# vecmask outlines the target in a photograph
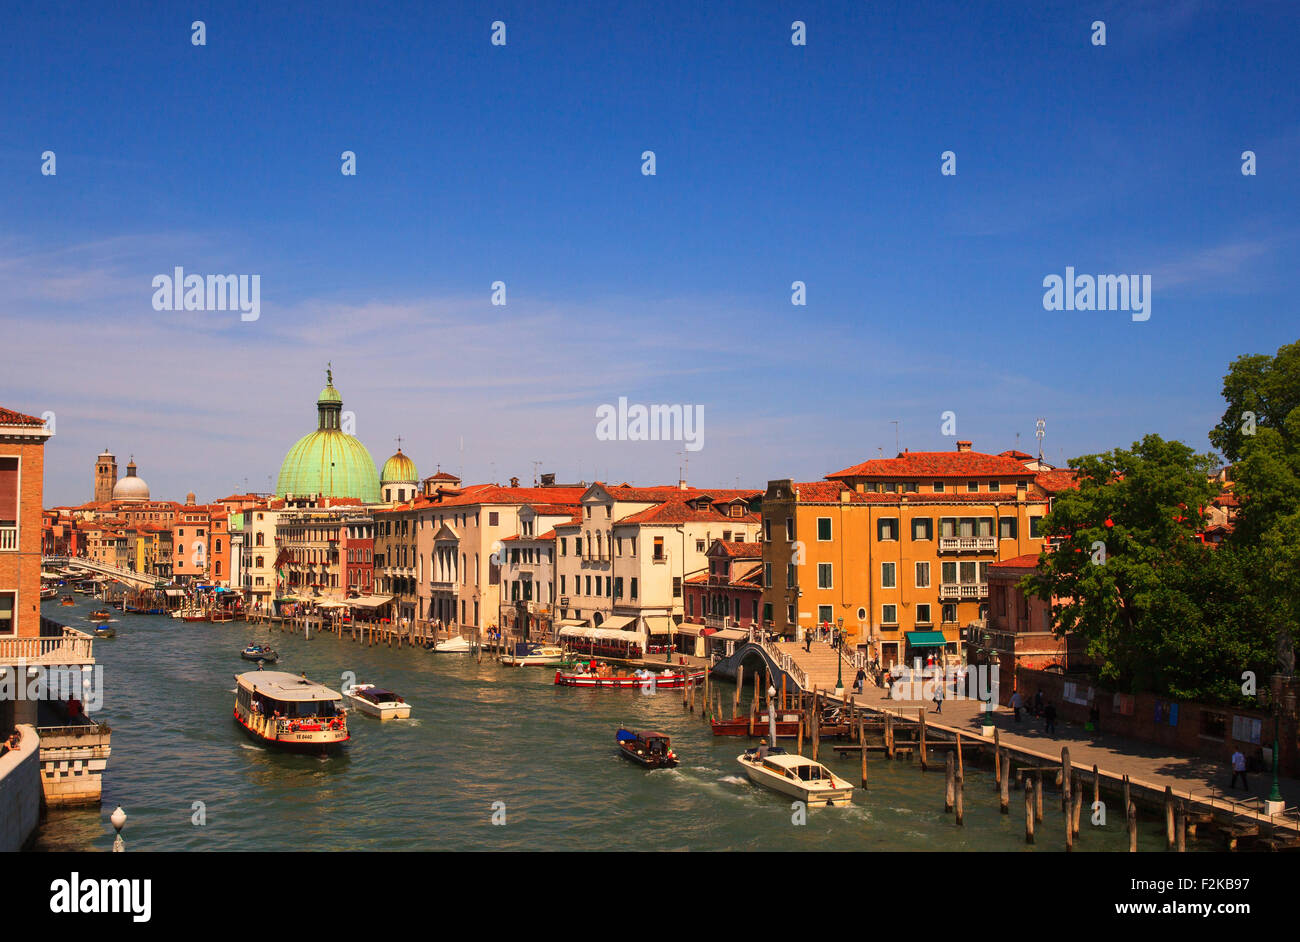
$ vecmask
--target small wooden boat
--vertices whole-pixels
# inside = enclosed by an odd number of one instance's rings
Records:
[[[71,595],[66,594],[62,596],[60,603],[63,606],[74,606],[76,603],[74,597]]]
[[[241,657],[246,660],[260,662],[273,663],[278,660],[278,654],[271,646],[259,643],[253,643],[246,646],[241,652]]]
[[[739,716],[734,719],[713,720],[711,724],[713,736],[739,736],[768,737],[770,727],[770,717],[766,711],[753,718],[752,725],[750,716]],[[800,715],[796,712],[778,712],[777,727],[777,736],[781,738],[797,738],[800,724]]]
[[[190,607],[181,610],[173,616],[177,617],[186,622],[200,622],[207,621],[209,617],[205,609]]]
[[[102,624],[97,626],[93,629],[93,635],[97,638],[113,638],[117,635],[115,630],[111,625]]]
[[[670,738],[665,734],[654,732],[640,732],[620,727],[616,735],[616,741],[622,756],[647,768],[671,768],[678,766],[678,758],[671,748]]]
[[[98,609],[91,612],[87,617],[93,621],[108,621],[112,616],[112,612],[106,609]]]
[[[556,645],[544,644],[530,644],[526,646],[520,644],[514,652],[502,656],[502,663],[521,667],[528,666],[554,666],[560,664],[564,658],[564,650]]]
[[[343,690],[345,699],[363,713],[377,718],[381,720],[410,718],[411,706],[401,696],[372,684],[355,684]]]
[[[705,676],[703,671],[696,673],[676,672],[669,670],[657,675],[649,671],[635,672],[629,675],[604,675],[592,671],[568,672],[560,670],[556,672],[554,681],[555,685],[592,688],[627,689],[641,688],[646,690],[667,689],[679,689],[695,683],[701,683]]]
[[[825,806],[844,806],[850,804],[853,788],[849,782],[835,775],[825,766],[807,757],[786,753],[783,749],[765,744],[736,757],[751,782],[800,800],[810,807]]]

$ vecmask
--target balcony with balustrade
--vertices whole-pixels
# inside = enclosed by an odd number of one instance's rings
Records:
[[[990,553],[997,551],[997,539],[991,536],[982,537],[941,537],[938,542],[938,549],[940,553]]]
[[[940,599],[945,600],[972,600],[987,599],[989,592],[987,583],[954,583],[940,585]]]

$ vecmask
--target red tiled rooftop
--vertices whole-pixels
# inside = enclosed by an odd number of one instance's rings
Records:
[[[39,418],[6,408],[0,406],[0,425],[11,426],[44,426],[44,420]]]
[[[1026,476],[1027,470],[1021,462],[1012,458],[970,451],[945,451],[941,452],[905,452],[892,459],[872,459],[825,476],[830,480],[852,477],[862,477],[888,479],[986,476],[1003,477]]]
[[[1039,554],[1025,554],[1008,559],[999,561],[992,563],[990,568],[999,569],[1033,569],[1037,567],[1039,559]]]

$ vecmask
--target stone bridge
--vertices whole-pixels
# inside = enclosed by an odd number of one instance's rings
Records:
[[[68,568],[110,577],[138,589],[154,588],[165,584],[165,580],[130,570],[121,569],[111,565],[80,557],[44,557],[42,565],[44,569],[57,568]]]
[[[815,641],[807,651],[802,643],[762,638],[752,631],[747,642],[737,642],[733,652],[715,663],[713,671],[715,675],[734,680],[739,667],[743,665],[747,679],[760,667],[779,690],[781,676],[787,677],[787,691],[814,691],[833,692],[841,678],[845,687],[851,687],[858,664],[846,657],[838,664],[839,656],[831,645]]]

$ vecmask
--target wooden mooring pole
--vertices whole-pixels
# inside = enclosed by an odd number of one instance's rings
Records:
[[[1072,779],[1072,767],[1068,747],[1062,747],[1061,758],[1062,789],[1061,800],[1062,811],[1069,813],[1070,803]]]
[[[1034,834],[1035,819],[1034,802],[1034,782],[1026,775],[1024,786],[1025,818],[1025,842],[1033,845],[1035,841]]]
[[[1127,826],[1129,841],[1129,852],[1133,853],[1137,853],[1137,814],[1136,807],[1131,801],[1127,801]]]
[[[956,772],[954,759],[950,752],[945,758],[945,800],[944,807],[945,813],[949,813],[953,810],[955,802],[955,776]]]
[[[858,720],[858,726],[857,730],[860,747],[861,767],[861,788],[866,789],[868,784],[867,761],[867,745],[865,741],[864,716],[859,713]]]
[[[1003,762],[1000,779],[1000,810],[1002,814],[1009,814],[1010,787],[1011,771],[1011,759],[1009,754],[1003,757],[1002,762]]]
[[[1174,801],[1171,787],[1167,786],[1165,791],[1164,802],[1165,819],[1166,825],[1167,849],[1172,850],[1175,845],[1175,824]]]
[[[926,736],[927,727],[926,718],[925,707],[918,708],[919,740],[921,767],[923,772],[927,770],[927,759]]]
[[[959,827],[964,824],[964,777],[959,771],[956,781],[955,822]]]

